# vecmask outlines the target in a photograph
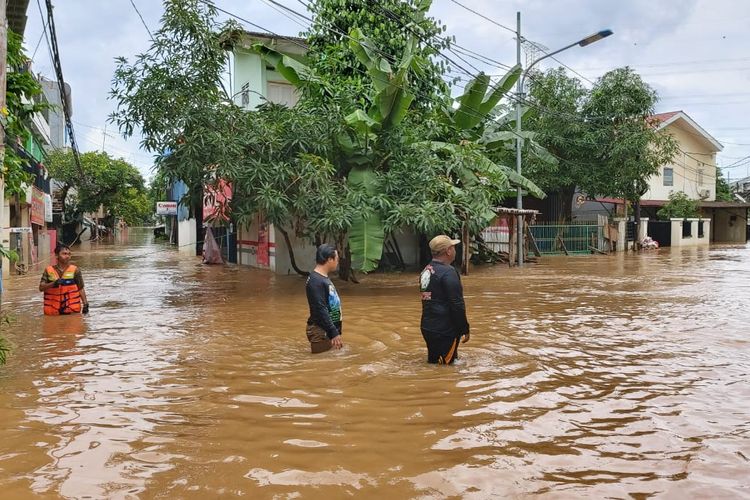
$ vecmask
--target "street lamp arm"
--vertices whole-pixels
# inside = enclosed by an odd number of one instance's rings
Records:
[[[521,82],[521,89],[523,89],[525,81],[529,71],[537,64],[542,61],[560,53],[579,44],[578,40],[577,42],[571,44],[552,52],[541,57],[533,61],[524,71],[522,75]]]
[[[524,71],[521,78],[521,89],[523,89],[526,77],[530,69],[543,60],[547,59],[556,55],[577,45],[581,47],[584,47],[609,36],[613,34],[612,30],[605,29],[584,38],[545,55],[533,61]]]

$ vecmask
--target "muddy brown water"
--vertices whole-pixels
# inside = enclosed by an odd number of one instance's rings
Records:
[[[358,285],[338,285],[343,303],[345,350],[312,357],[305,342],[306,304],[302,279],[238,267],[207,267],[152,242],[147,232],[131,231],[128,243],[74,249],[74,260],[82,267],[92,307],[89,317],[44,318],[37,274],[8,281],[3,306],[18,318],[7,334],[16,347],[9,363],[0,370],[0,486],[3,498],[210,498],[240,496],[251,498],[383,498],[614,497],[727,498],[750,497],[750,247],[725,247],[606,257],[550,258],[522,271],[500,267],[477,269],[464,282],[473,335],[454,367],[428,366],[418,326],[420,306],[416,274],[372,275]]]

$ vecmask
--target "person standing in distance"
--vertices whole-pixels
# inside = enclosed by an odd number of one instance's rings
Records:
[[[452,364],[457,357],[459,340],[463,336],[462,343],[468,342],[470,336],[462,287],[459,275],[455,268],[451,265],[456,256],[455,245],[459,244],[461,240],[454,240],[445,235],[439,235],[432,239],[429,244],[433,259],[424,269],[420,276],[420,287],[422,304],[421,331],[428,349],[428,363]]]
[[[329,273],[333,272],[337,269],[339,262],[339,256],[335,246],[324,244],[317,247],[316,258],[316,267],[309,275],[306,282],[306,292],[310,313],[307,323],[306,334],[311,346],[311,350],[313,354],[327,351],[333,348],[339,349],[343,347],[342,335],[342,323],[341,302],[335,287],[329,277]]]

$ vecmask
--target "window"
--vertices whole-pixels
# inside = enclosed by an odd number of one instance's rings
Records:
[[[663,185],[666,186],[672,186],[674,185],[673,178],[673,168],[665,167],[663,173]]]
[[[286,105],[284,106],[291,107],[295,106],[298,100],[298,95],[295,89],[292,85],[280,83],[275,83],[269,82],[267,85],[268,99],[271,103]]]
[[[698,184],[699,186],[703,186],[704,184],[704,170],[702,169],[698,169]]]

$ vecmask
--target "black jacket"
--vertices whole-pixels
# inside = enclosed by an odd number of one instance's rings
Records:
[[[424,333],[449,337],[456,337],[469,333],[469,324],[467,320],[462,286],[458,273],[454,268],[439,261],[434,260],[426,266],[420,276],[420,287],[422,302],[422,309],[421,328]]]

